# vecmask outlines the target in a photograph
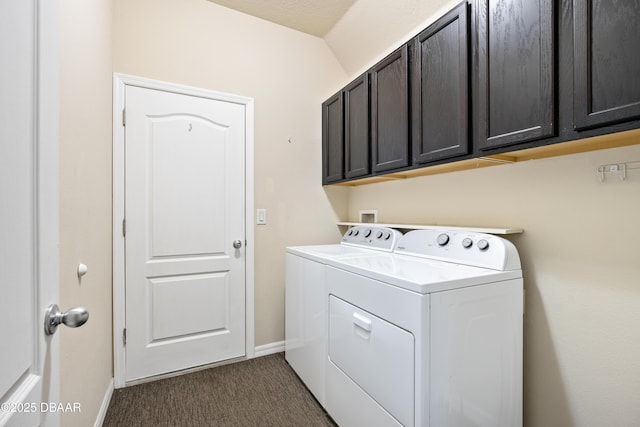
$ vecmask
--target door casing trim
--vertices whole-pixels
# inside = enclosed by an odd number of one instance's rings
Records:
[[[123,122],[123,111],[125,107],[125,86],[133,86],[224,101],[244,105],[245,111],[245,234],[246,238],[245,255],[246,263],[245,270],[245,357],[249,359],[255,357],[254,293],[255,267],[254,212],[254,99],[246,97],[139,77],[115,72],[113,78],[113,212],[112,227],[113,251],[113,326],[114,388],[126,387],[126,361],[125,348],[122,337],[122,332],[126,325],[125,312],[125,241],[122,231],[122,222],[124,218],[125,182],[125,151],[124,146],[125,136]]]

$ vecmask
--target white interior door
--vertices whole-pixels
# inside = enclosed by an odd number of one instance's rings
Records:
[[[236,103],[127,85],[125,89],[125,199],[126,377],[126,381],[157,375],[245,355],[245,107]]]
[[[4,321],[0,338],[0,426],[59,426],[59,413],[50,411],[48,403],[59,401],[58,347],[55,337],[45,337],[43,319],[46,306],[57,302],[58,278],[57,232],[58,228],[57,199],[57,70],[55,60],[57,1],[3,0],[0,4],[0,56],[4,58],[0,73],[0,288],[0,312]]]

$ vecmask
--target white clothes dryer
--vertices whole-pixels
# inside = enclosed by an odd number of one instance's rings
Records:
[[[338,244],[286,247],[285,331],[285,358],[290,365],[323,407],[326,406],[325,370],[327,353],[327,304],[325,282],[327,261],[380,253],[390,253],[395,247],[401,234],[398,230],[372,225],[370,226],[356,226],[349,229]]]
[[[326,260],[325,274],[328,321],[328,342],[326,364],[326,410],[340,426],[518,427],[522,425],[522,368],[523,282],[518,252],[512,243],[498,236],[469,232],[433,230],[416,230],[401,236],[394,253],[379,253]]]

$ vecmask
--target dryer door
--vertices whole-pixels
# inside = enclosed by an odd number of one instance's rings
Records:
[[[392,324],[337,297],[329,295],[329,360],[405,427],[414,425],[414,339],[412,334]]]

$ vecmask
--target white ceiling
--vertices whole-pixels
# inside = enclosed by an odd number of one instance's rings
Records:
[[[324,37],[357,0],[208,0],[214,3],[257,17],[319,37]]]

